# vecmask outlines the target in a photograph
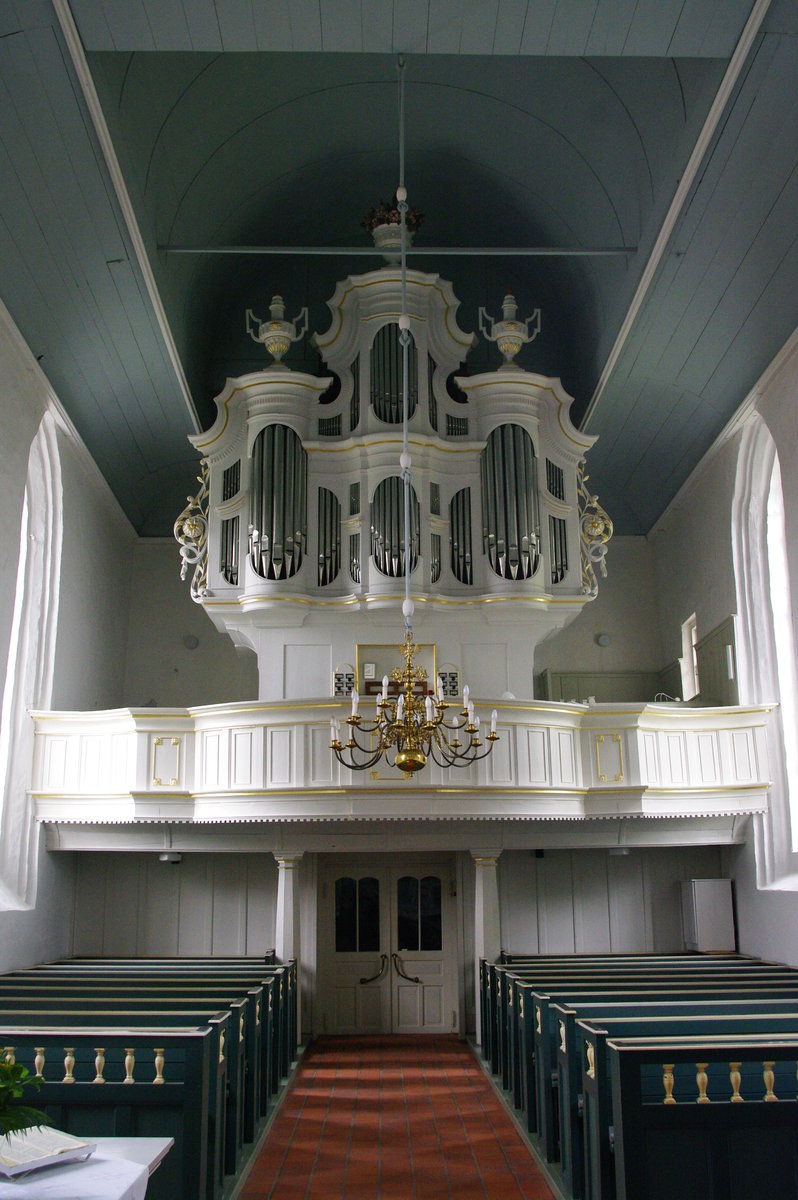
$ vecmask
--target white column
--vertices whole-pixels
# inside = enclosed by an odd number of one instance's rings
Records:
[[[481,1041],[480,1017],[481,1013],[481,999],[479,983],[479,959],[495,960],[501,951],[501,941],[497,864],[502,850],[495,849],[478,850],[472,849],[471,854],[475,864],[475,921],[474,932],[476,1033],[477,1043]]]
[[[301,1042],[301,974],[300,970],[301,944],[299,890],[298,870],[303,856],[302,852],[274,853],[278,868],[278,884],[274,943],[277,960],[285,962],[291,959],[297,959],[297,982],[299,994],[297,998],[297,1039]]]

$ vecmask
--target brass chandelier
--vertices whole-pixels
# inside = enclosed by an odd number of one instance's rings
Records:
[[[399,184],[396,190],[397,206],[400,214],[402,311],[398,320],[402,359],[403,446],[399,461],[404,490],[405,596],[402,607],[406,629],[404,644],[400,647],[405,659],[405,667],[392,669],[391,680],[399,686],[397,699],[388,697],[389,677],[384,675],[374,721],[364,720],[359,711],[360,698],[356,688],[352,694],[352,712],[346,720],[350,732],[345,742],[341,740],[341,723],[335,718],[331,723],[331,748],[340,764],[351,770],[365,770],[374,767],[383,758],[404,773],[406,778],[422,769],[430,758],[441,767],[467,767],[490,754],[499,736],[496,732],[497,711],[492,711],[490,731],[485,737],[486,747],[480,739],[480,721],[469,698],[469,687],[463,687],[463,710],[448,723],[445,715],[451,706],[445,702],[442,678],[438,675],[434,694],[428,690],[426,669],[413,663],[419,647],[413,641],[412,618],[414,607],[410,592],[410,519],[411,461],[408,438],[408,369],[410,322],[407,310],[407,191],[404,180],[404,61],[399,57]]]

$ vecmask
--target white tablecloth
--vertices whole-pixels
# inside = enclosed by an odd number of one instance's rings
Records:
[[[144,1200],[149,1176],[147,1166],[113,1156],[105,1157],[98,1151],[85,1161],[44,1168],[16,1181],[0,1180],[0,1200],[105,1200]]]

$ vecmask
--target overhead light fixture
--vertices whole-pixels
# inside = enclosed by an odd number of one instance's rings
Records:
[[[490,730],[483,743],[480,737],[480,718],[476,715],[468,687],[463,689],[463,710],[448,722],[442,679],[438,675],[434,695],[426,688],[427,672],[414,662],[419,647],[413,641],[412,618],[415,609],[410,590],[411,558],[410,550],[411,464],[408,435],[408,397],[410,321],[407,309],[407,191],[404,178],[404,59],[399,56],[399,183],[395,194],[400,217],[401,313],[398,320],[402,359],[403,444],[399,462],[404,490],[404,528],[405,596],[402,607],[405,623],[405,638],[401,649],[405,659],[404,668],[395,668],[390,674],[400,693],[395,699],[388,696],[389,677],[384,675],[374,721],[364,720],[359,710],[359,693],[353,690],[351,715],[345,719],[350,731],[345,742],[341,740],[341,723],[335,718],[331,723],[331,748],[340,764],[351,770],[372,769],[382,758],[408,776],[420,771],[430,758],[441,767],[467,767],[490,754],[499,736],[496,732],[497,711],[492,711]]]

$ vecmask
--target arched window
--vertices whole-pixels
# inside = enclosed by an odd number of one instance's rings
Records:
[[[763,419],[755,412],[743,430],[737,467],[732,518],[733,546],[738,615],[737,667],[740,704],[778,702],[768,725],[768,752],[772,786],[769,812],[758,820],[756,851],[758,885],[795,886],[798,881],[798,732],[798,695],[781,474],[775,443]]]
[[[33,727],[27,709],[49,708],[52,694],[62,541],[61,475],[55,422],[51,413],[45,413],[30,449],[20,532],[20,545],[14,606],[0,722],[0,779],[2,783],[2,808],[0,822],[0,906],[8,908],[28,907],[34,900],[36,842],[34,836],[35,829],[27,797],[28,776],[33,754]]]

